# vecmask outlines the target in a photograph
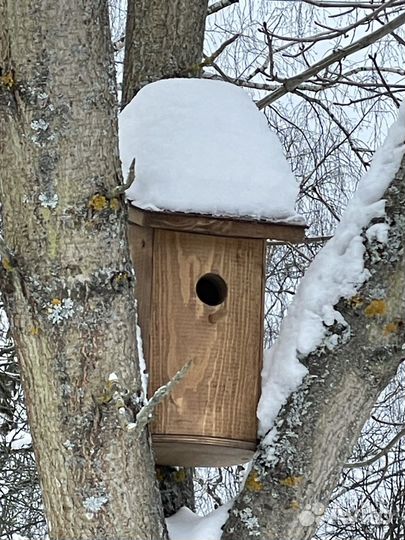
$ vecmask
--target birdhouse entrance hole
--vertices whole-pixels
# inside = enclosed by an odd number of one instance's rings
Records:
[[[196,292],[199,299],[204,303],[210,306],[217,306],[223,303],[226,299],[228,290],[227,285],[223,278],[217,274],[211,273],[207,273],[198,279],[196,286]]]

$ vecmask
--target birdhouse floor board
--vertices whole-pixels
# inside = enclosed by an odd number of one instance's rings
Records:
[[[180,466],[187,467],[222,467],[241,464],[250,461],[256,448],[256,442],[249,443],[245,441],[204,437],[185,437],[173,435],[169,436],[156,434],[152,434],[152,443],[156,462],[162,465]]]
[[[238,238],[246,238],[269,239],[288,242],[289,243],[301,243],[304,239],[306,226],[302,225],[285,222],[272,222],[261,220],[256,221],[247,219],[227,217],[216,217],[207,215],[169,212],[148,211],[133,206],[129,206],[129,221],[143,227],[162,229],[218,236],[222,236]]]

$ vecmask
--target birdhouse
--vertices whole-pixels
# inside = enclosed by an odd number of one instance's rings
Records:
[[[190,359],[192,363],[186,376],[158,408],[151,429],[156,462],[160,464],[190,466],[224,466],[247,462],[251,457],[257,445],[256,409],[260,394],[260,374],[262,365],[263,323],[266,239],[295,243],[303,240],[304,226],[188,214],[156,212],[129,207],[129,239],[137,280],[138,313],[143,337],[144,353],[149,365],[150,393],[168,382]]]
[[[138,309],[145,356],[148,365],[150,394],[170,380],[178,370],[191,361],[191,367],[184,378],[158,407],[151,428],[153,446],[157,464],[188,466],[224,466],[248,461],[257,446],[256,409],[260,393],[260,377],[262,362],[266,240],[270,239],[290,243],[303,241],[304,225],[294,211],[297,183],[290,170],[277,137],[270,131],[265,118],[242,90],[230,84],[209,80],[171,79],[146,85],[120,115],[120,151],[125,176],[134,157],[136,161],[136,180],[126,194],[132,203],[129,207],[129,240],[136,274]]]

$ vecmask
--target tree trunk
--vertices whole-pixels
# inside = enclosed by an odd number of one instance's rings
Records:
[[[19,357],[35,451],[51,538],[64,540],[109,539],[153,540],[167,538],[147,436],[143,433],[137,436],[125,427],[141,405],[139,371],[137,365],[133,273],[126,240],[126,212],[121,200],[108,197],[108,192],[121,181],[117,144],[115,76],[113,71],[106,2],[98,0],[37,0],[0,0],[0,130],[1,194],[5,243],[1,242],[2,267],[1,278]],[[112,395],[117,386],[112,373],[119,378],[118,394]]]
[[[385,196],[387,220],[390,226],[388,242],[383,249],[373,240],[364,239],[367,252],[365,263],[372,276],[361,288],[353,299],[340,302],[339,309],[349,324],[351,340],[340,339],[341,345],[332,352],[321,347],[304,360],[309,372],[299,389],[291,396],[275,423],[278,429],[270,449],[261,445],[245,485],[231,512],[222,536],[222,540],[242,540],[255,536],[269,540],[308,540],[312,538],[337,482],[343,465],[349,457],[365,422],[369,417],[378,396],[393,376],[404,357],[405,327],[403,322],[405,310],[405,256],[404,252],[405,234],[403,211],[405,207],[405,158]],[[344,331],[336,325],[332,332],[338,336]]]
[[[204,34],[208,0],[172,0],[168,3],[157,0],[130,0],[128,4],[127,27],[126,25],[124,76],[122,104],[123,108],[145,84],[164,78],[173,78],[181,76],[197,76],[200,70],[197,66],[202,62]],[[184,506],[194,510],[195,506],[193,483],[193,470],[184,468],[177,471],[170,467],[158,466],[157,475],[165,515],[170,516]]]
[[[154,0],[129,0],[125,44],[124,76],[122,98],[122,107],[129,103],[140,89],[147,84],[163,78],[184,77],[198,76],[201,70],[202,53],[204,36],[205,20],[207,12],[208,0],[172,0],[168,1]]]

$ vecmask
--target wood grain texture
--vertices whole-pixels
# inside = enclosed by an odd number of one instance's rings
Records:
[[[294,225],[284,222],[272,222],[261,220],[252,220],[209,216],[200,214],[168,212],[159,212],[147,211],[130,205],[129,210],[129,218],[130,222],[146,227],[188,232],[199,233],[210,235],[231,237],[238,238],[247,238],[270,239],[284,241],[290,243],[301,243],[304,239],[306,226],[294,224]]]
[[[157,411],[157,417],[152,427],[153,434],[160,434],[217,438],[256,442],[256,408],[259,395],[262,354],[262,287],[265,241],[259,240],[229,238],[183,233],[156,229],[154,241],[151,346],[150,352],[151,366],[150,380],[151,392],[165,383],[190,359],[194,362],[189,373]],[[207,273],[216,273],[224,279],[228,286],[228,294],[224,303],[215,307],[208,306],[198,299],[195,289],[198,278]],[[209,315],[225,309],[227,314],[215,323],[209,322]]]

